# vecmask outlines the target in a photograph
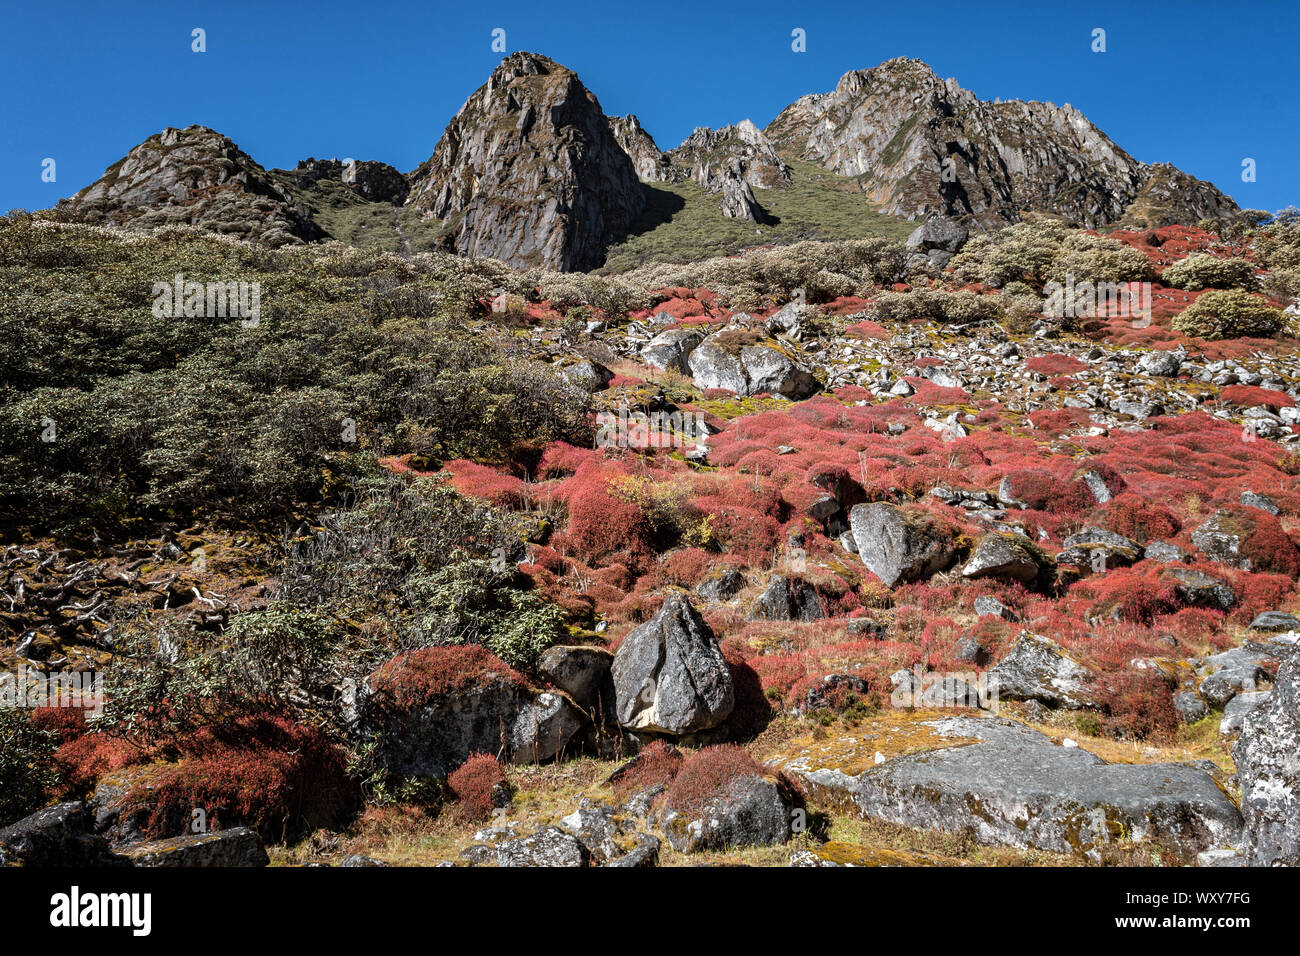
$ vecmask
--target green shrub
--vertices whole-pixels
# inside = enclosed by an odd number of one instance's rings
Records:
[[[1254,265],[1248,261],[1240,258],[1221,258],[1202,253],[1189,256],[1166,267],[1160,275],[1160,281],[1165,285],[1189,291],[1197,291],[1209,288],[1225,289],[1232,288],[1250,289],[1255,287]]]
[[[0,706],[0,829],[40,809],[46,802],[46,790],[57,782],[52,760],[57,740],[55,733],[34,726],[30,719],[30,710]]]
[[[1270,337],[1285,325],[1286,317],[1282,311],[1269,305],[1262,297],[1240,290],[1235,289],[1224,291],[1217,290],[1205,292],[1182,313],[1173,319],[1173,329],[1184,334],[1209,340],[1242,337]]]

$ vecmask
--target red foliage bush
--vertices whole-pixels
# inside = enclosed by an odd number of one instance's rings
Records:
[[[527,498],[525,485],[519,478],[502,473],[492,468],[465,460],[451,460],[444,465],[444,470],[451,475],[451,484],[460,494],[485,500],[496,507],[516,510],[524,507]]]
[[[1008,472],[1005,477],[1009,480],[1009,488],[1012,498],[1022,502],[1031,510],[1061,513],[1076,513],[1089,507],[1095,500],[1082,481],[1065,481],[1044,470],[1020,469]]]
[[[399,707],[409,708],[423,705],[433,698],[464,691],[492,680],[504,681],[522,688],[527,685],[524,677],[480,645],[425,648],[403,653],[383,664],[370,678],[370,688],[377,694],[384,694]]]
[[[1220,394],[1220,400],[1225,403],[1245,407],[1263,406],[1275,412],[1284,407],[1292,407],[1295,401],[1287,394],[1280,391],[1253,386],[1234,385],[1224,388]]]
[[[627,764],[622,767],[611,776],[611,783],[618,796],[623,797],[645,788],[669,785],[677,775],[683,763],[683,756],[676,748],[657,739],[645,747]]]
[[[1150,625],[1156,617],[1173,612],[1180,606],[1175,583],[1161,574],[1161,568],[1136,566],[1132,568],[1120,568],[1087,578],[1073,588],[1093,595],[1094,599],[1090,609],[1093,614],[1101,616],[1115,613],[1121,620]]]
[[[564,537],[568,544],[589,564],[614,552],[627,551],[635,555],[638,566],[653,550],[650,543],[653,536],[653,529],[642,510],[632,501],[615,493],[611,486],[612,481],[627,474],[621,466],[600,467],[601,463],[593,460],[583,465],[565,484],[565,492],[568,498],[569,520]]]
[[[1173,703],[1173,682],[1160,671],[1153,669],[1125,669],[1102,678],[1094,695],[1106,712],[1105,725],[1108,731],[1115,736],[1140,740],[1155,738],[1170,738],[1180,725],[1180,717]]]
[[[123,740],[100,733],[85,733],[68,740],[56,750],[53,761],[57,774],[61,793],[66,796],[83,796],[89,793],[102,776],[149,759],[150,753]]]
[[[163,765],[135,782],[126,796],[126,805],[149,812],[143,830],[152,837],[176,836],[185,831],[194,808],[206,809],[210,823],[251,826],[269,841],[283,841],[288,835],[337,826],[357,795],[348,778],[346,754],[319,731],[276,715],[243,716],[223,725],[204,728],[177,741],[182,762]]]
[[[744,749],[735,745],[725,744],[703,749],[686,759],[667,791],[666,802],[669,808],[684,812],[699,811],[711,800],[724,794],[733,781],[746,776],[764,776],[767,772]]]
[[[1123,493],[1111,499],[1096,514],[1096,521],[1105,528],[1144,544],[1150,541],[1172,537],[1181,530],[1181,523],[1170,509],[1149,502],[1145,497],[1131,493]]]
[[[59,745],[64,745],[84,735],[88,730],[84,710],[80,707],[44,706],[33,709],[29,719],[31,724],[38,729],[56,734]]]
[[[1032,358],[1025,363],[1026,370],[1049,376],[1068,375],[1087,369],[1087,365],[1072,356],[1062,353],[1053,353]]]
[[[748,660],[749,667],[758,675],[765,694],[783,699],[788,695],[794,685],[805,677],[807,673],[803,659],[798,654],[773,654],[754,657]]]
[[[1277,517],[1258,509],[1251,509],[1240,516],[1243,532],[1240,550],[1243,556],[1250,561],[1250,571],[1281,574],[1293,579],[1300,576],[1300,551],[1285,530]]]
[[[464,823],[479,823],[488,819],[497,803],[498,796],[504,792],[507,784],[503,766],[495,756],[484,753],[470,755],[466,762],[448,776],[448,787],[458,802],[456,817]]]

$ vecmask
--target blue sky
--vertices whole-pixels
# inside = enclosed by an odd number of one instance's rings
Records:
[[[302,4],[257,0],[122,2],[7,3],[0,68],[0,209],[47,207],[94,180],[132,146],[166,126],[207,125],[227,134],[264,166],[290,167],[306,156],[380,159],[408,172],[431,153],[446,123],[502,57],[491,49],[493,28],[505,29],[507,49],[539,51],[576,70],[609,114],[635,112],[663,149],[676,145],[698,125],[718,126],[747,117],[762,126],[799,95],[832,89],[841,73],[902,55],[920,58],[980,96],[1071,102],[1140,161],[1168,161],[1219,186],[1244,206],[1272,210],[1300,201],[1291,165],[1300,145],[1291,40],[1300,32],[1300,7],[1288,0],[987,3],[747,2],[660,0],[651,4],[565,0],[477,3],[318,0]],[[57,182],[41,182],[41,163],[47,156],[57,161]],[[191,52],[191,29],[206,29],[207,53]],[[807,52],[791,51],[791,30],[806,30]],[[1093,29],[1106,30],[1106,53],[1091,52]],[[1257,181],[1242,182],[1242,160],[1256,160]]]

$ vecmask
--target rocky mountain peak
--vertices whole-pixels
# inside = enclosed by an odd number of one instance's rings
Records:
[[[1047,211],[1089,228],[1120,221],[1154,173],[1121,149],[1074,107],[1047,102],[983,101],[951,79],[942,80],[922,61],[896,57],[870,69],[846,72],[832,92],[802,97],[776,117],[764,132],[778,149],[847,176],[859,177],[867,194],[887,212],[915,220],[935,214],[970,218],[988,227],[1018,221],[1023,210]],[[1193,221],[1236,206],[1220,193],[1200,190],[1178,212]]]
[[[514,266],[544,266],[560,270],[589,269],[601,263],[607,242],[630,227],[645,203],[634,163],[620,146],[595,96],[585,88],[574,72],[539,54],[518,53],[507,56],[453,118],[430,158],[412,174],[410,204],[439,219],[450,220],[450,243],[459,254],[498,258]]]
[[[144,229],[179,224],[196,225],[222,232],[242,234],[275,245],[319,236],[308,211],[297,208],[291,197],[264,169],[229,138],[200,124],[180,129],[169,127],[141,142],[105,171],[102,177],[58,206],[85,222]]]

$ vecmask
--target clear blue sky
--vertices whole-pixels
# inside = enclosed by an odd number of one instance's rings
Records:
[[[1244,206],[1272,210],[1300,202],[1293,164],[1300,151],[1295,90],[1294,39],[1300,32],[1300,8],[1291,0],[1224,2],[1194,0],[980,3],[858,0],[844,3],[698,0],[451,3],[368,0],[173,2],[9,1],[3,13],[0,122],[0,209],[45,207],[83,187],[137,143],[166,126],[207,125],[227,134],[264,166],[290,167],[305,156],[380,159],[408,172],[431,153],[447,121],[502,57],[491,49],[491,30],[504,28],[508,49],[541,52],[576,70],[610,115],[635,112],[663,149],[676,145],[697,125],[717,126],[749,117],[762,126],[799,95],[832,89],[841,73],[902,55],[920,58],[980,96],[1071,102],[1124,148],[1144,162],[1168,161],[1219,186]],[[41,162],[48,156],[57,161],[57,182],[41,182]],[[207,53],[191,53],[192,28],[206,29]],[[1242,158],[1257,160],[1257,182],[1241,181]],[[1106,29],[1107,53],[1091,52],[1092,30]],[[791,52],[792,29],[806,30],[807,53]]]

